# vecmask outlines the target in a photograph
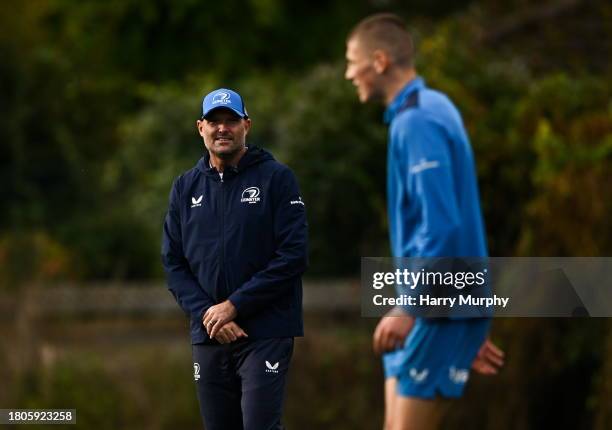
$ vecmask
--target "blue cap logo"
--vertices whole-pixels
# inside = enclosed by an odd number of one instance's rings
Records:
[[[222,88],[211,92],[205,96],[202,102],[202,118],[206,118],[209,113],[216,109],[223,108],[229,109],[242,118],[247,118],[248,116],[244,103],[240,95],[234,91]]]
[[[225,92],[219,92],[214,95],[212,100],[212,104],[216,104],[220,103],[225,104],[230,103],[230,94]]]

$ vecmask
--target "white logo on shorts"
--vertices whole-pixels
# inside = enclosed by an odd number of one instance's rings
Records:
[[[428,376],[429,370],[427,369],[423,369],[420,373],[416,368],[412,368],[409,373],[414,382],[419,383],[423,382],[427,377]]]
[[[200,379],[200,367],[199,363],[196,362],[195,361],[193,366],[194,368],[194,380],[197,381]]]
[[[279,362],[277,362],[273,365],[268,361],[266,359],[265,363],[266,367],[266,373],[279,373],[278,369],[279,365]]]
[[[469,373],[468,369],[457,369],[453,366],[452,365],[449,369],[449,378],[453,383],[458,384],[464,384],[468,381],[469,377]]]

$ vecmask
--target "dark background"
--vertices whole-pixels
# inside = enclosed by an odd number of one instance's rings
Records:
[[[183,318],[134,315],[44,317],[28,308],[28,297],[67,283],[78,289],[91,288],[92,282],[161,288],[160,233],[171,181],[199,159],[204,148],[195,128],[201,96],[222,85],[238,90],[245,98],[254,125],[248,142],[267,148],[297,173],[307,207],[310,232],[311,282],[358,277],[360,256],[388,256],[384,187],[387,132],[381,122],[382,108],[359,105],[353,87],[343,80],[345,35],[358,20],[375,11],[394,11],[406,19],[418,40],[418,69],[430,86],[446,92],[461,109],[474,148],[490,249],[492,256],[605,256],[612,250],[612,172],[612,6],[606,1],[378,1],[158,1],[116,0],[106,1],[33,0],[0,3],[0,295],[18,307],[4,307],[0,325],[0,407],[76,407],[82,428],[198,428],[198,415],[190,376],[189,346]],[[508,365],[498,378],[474,378],[467,395],[447,418],[446,428],[537,428],[606,429],[612,427],[612,326],[607,319],[496,319],[491,337],[508,352]],[[307,338],[298,341],[287,406],[289,428],[378,428],[382,414],[382,380],[379,363],[370,350],[370,335],[375,322],[349,312],[307,312]]]

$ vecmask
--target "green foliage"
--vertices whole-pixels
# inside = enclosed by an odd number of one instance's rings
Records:
[[[41,231],[30,231],[26,232],[14,232],[3,235],[0,239],[0,266],[3,270],[0,279],[0,289],[15,290],[24,283],[45,281],[46,282],[70,278],[75,273],[71,267],[74,263],[73,258],[70,251]]]
[[[271,0],[203,6],[198,2],[67,2],[63,0],[41,0],[29,3],[11,3],[0,6],[0,22],[7,30],[0,39],[2,88],[5,99],[0,116],[0,141],[4,151],[0,164],[1,199],[10,203],[0,217],[1,229],[40,230],[62,249],[75,267],[73,278],[140,278],[160,275],[157,253],[160,228],[172,179],[195,163],[204,149],[194,127],[202,94],[220,85],[238,88],[245,97],[254,124],[249,142],[267,148],[296,171],[308,206],[311,236],[311,275],[356,274],[360,255],[387,255],[384,187],[385,133],[379,110],[360,106],[337,61],[342,55],[345,32],[362,16],[375,10],[361,3],[346,9],[339,1],[327,4],[328,14],[312,13],[320,6],[298,2],[291,5]],[[609,180],[610,122],[608,75],[588,53],[569,49],[565,61],[576,65],[571,73],[556,70],[559,58],[544,61],[545,52],[535,55],[520,44],[498,44],[532,31],[522,20],[543,19],[540,38],[554,46],[560,36],[535,9],[517,1],[521,13],[483,1],[451,19],[440,20],[441,12],[452,13],[460,4],[431,6],[422,2],[409,7],[390,5],[405,16],[420,16],[412,21],[419,37],[418,68],[430,85],[447,93],[461,109],[474,146],[491,255],[600,255],[610,251],[609,198],[592,199]],[[576,11],[576,20],[599,22],[610,10],[598,2]],[[551,19],[572,26],[571,16],[553,14]],[[233,37],[217,30],[220,25],[234,29]],[[496,21],[507,22],[502,34],[493,27]],[[580,231],[580,239],[574,241],[566,231]],[[572,5],[552,8],[560,13]]]
[[[609,104],[612,93],[605,81],[592,78],[571,78],[559,73],[534,84],[527,98],[519,107],[518,121],[526,139],[530,141],[536,152],[537,163],[532,173],[532,179],[538,193],[527,207],[523,234],[518,248],[522,254],[589,256],[607,255],[612,247],[612,232],[609,221],[612,210],[612,202],[604,196],[606,190],[612,182],[612,111]]]
[[[321,429],[328,428],[340,429],[379,428],[383,418],[382,379],[381,366],[376,358],[370,353],[372,320],[363,319],[349,323],[329,317],[308,319],[310,332],[319,334],[297,340],[289,376],[286,415],[287,428]]]
[[[312,274],[352,274],[358,269],[359,257],[369,252],[383,252],[386,244],[384,200],[385,131],[379,120],[380,112],[365,109],[354,102],[353,90],[342,79],[341,66],[317,68],[302,79],[271,81],[267,76],[255,75],[236,84],[247,101],[247,108],[253,120],[252,132],[248,138],[249,143],[270,149],[279,160],[288,164],[297,173],[307,206],[311,235],[310,245],[313,264]],[[144,89],[147,106],[139,114],[127,120],[121,128],[125,144],[115,159],[106,166],[105,185],[109,191],[123,189],[124,206],[136,218],[141,217],[144,226],[158,233],[171,183],[176,176],[194,165],[204,149],[195,127],[200,97],[213,86],[205,83],[212,80],[204,77],[193,81],[186,90],[171,86]],[[345,222],[346,213],[352,213],[352,223]],[[379,242],[375,251],[369,246]]]
[[[385,169],[386,159],[385,130],[380,121],[382,113],[361,107],[355,101],[354,89],[342,80],[342,67],[320,67],[287,90],[286,110],[278,116],[276,137],[280,153],[299,178],[307,207],[310,228],[311,274],[348,274],[357,272],[360,256],[386,253],[386,216],[384,199]]]
[[[495,429],[504,430],[540,428],[608,428],[603,424],[595,426],[595,421],[608,419],[609,367],[608,354],[612,339],[611,325],[604,319],[497,319],[492,340],[507,352],[505,369],[496,377],[473,375],[465,397],[449,410],[443,428]],[[52,348],[57,359],[41,360],[17,381],[10,381],[0,395],[6,407],[35,408],[77,408],[77,429],[121,429],[140,428],[154,430],[181,428],[198,428],[201,424],[193,381],[191,359],[186,336],[177,335],[186,341],[125,342],[125,333],[117,337],[117,322],[112,322],[114,327],[102,343],[87,338],[75,343],[84,327],[72,327],[69,348],[58,341]],[[381,426],[383,409],[382,366],[371,350],[371,335],[376,321],[349,315],[311,315],[306,318],[307,337],[297,339],[289,373],[284,424],[293,429],[333,428],[338,429],[373,428]],[[129,334],[147,325],[133,322],[123,326]],[[0,371],[4,379],[10,371],[10,363]]]
[[[346,32],[361,18],[384,7],[407,17],[418,36],[418,69],[430,86],[446,92],[461,110],[476,156],[482,202],[491,255],[609,255],[612,250],[610,185],[612,181],[612,126],[610,48],[612,6],[602,0],[586,2],[551,1],[544,5],[526,1],[355,2],[258,0],[205,3],[195,0],[142,2],[135,0],[92,1],[36,0],[0,3],[0,93],[0,201],[0,286],[11,290],[26,282],[81,278],[135,279],[161,276],[158,253],[160,231],[172,180],[199,159],[204,147],[194,128],[202,95],[221,85],[240,90],[254,123],[248,142],[267,148],[297,173],[307,207],[310,227],[311,275],[356,275],[361,255],[388,255],[384,197],[386,138],[380,109],[358,105],[353,88],[343,80],[341,60]],[[449,418],[449,428],[528,428],[549,426],[590,428],[596,413],[598,428],[609,428],[610,368],[611,335],[600,323],[510,321],[497,322],[498,338],[512,361],[498,383],[513,389],[504,391],[483,382]],[[134,422],[147,424],[141,428],[191,428],[199,425],[192,387],[176,381],[184,371],[180,359],[159,363],[156,357],[139,363],[131,380],[96,359],[68,360],[29,373],[16,384],[22,388],[16,399],[0,389],[1,401],[15,400],[20,407],[77,406],[83,428],[132,428]],[[370,428],[380,424],[380,375],[368,351],[369,333],[347,331],[300,345],[304,357],[296,357],[296,373],[288,405],[290,424],[306,423],[307,428]],[[161,397],[167,407],[150,413]],[[491,407],[473,413],[486,400]],[[11,364],[0,355],[0,368]]]
[[[161,359],[159,355],[153,356],[147,350],[131,351],[132,357],[120,353],[100,354],[86,348],[78,353],[65,354],[59,361],[41,365],[22,376],[19,382],[22,390],[7,397],[7,404],[15,404],[22,408],[63,408],[76,409],[77,429],[110,429],[141,428],[153,429],[194,428],[201,424],[194,387],[188,382],[192,379],[189,358],[170,353]],[[152,405],[163,405],[157,409]],[[33,428],[46,428],[44,425]]]
[[[24,408],[39,409],[77,409],[78,428],[84,428],[111,429],[122,428],[123,417],[127,411],[127,405],[121,401],[119,385],[115,384],[106,372],[99,360],[91,357],[85,357],[80,361],[71,360],[59,363],[51,369],[37,369],[24,376],[24,384],[23,397],[15,403]],[[42,425],[32,428],[47,428]]]

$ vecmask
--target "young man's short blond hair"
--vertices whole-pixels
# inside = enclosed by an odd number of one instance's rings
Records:
[[[353,39],[357,39],[367,51],[372,52],[379,49],[387,52],[394,63],[401,67],[413,67],[414,63],[414,46],[412,37],[403,19],[396,15],[391,13],[380,13],[366,17],[355,26],[349,34],[347,38],[347,42]]]

